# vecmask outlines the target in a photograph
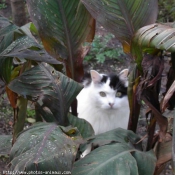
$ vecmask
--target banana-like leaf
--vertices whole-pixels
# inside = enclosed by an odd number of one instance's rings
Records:
[[[36,102],[37,101],[42,108],[46,108],[45,107],[49,108],[52,113],[59,124],[64,126],[68,124],[67,113],[72,102],[82,88],[82,86],[74,81],[63,75],[62,73],[58,72],[52,67],[48,65],[45,66],[45,65],[41,63],[37,66],[34,67],[29,70],[24,72],[23,74],[12,81],[8,86],[10,89],[18,94],[22,95],[23,97]]]
[[[68,118],[70,125],[74,126],[72,127],[77,127],[77,128],[79,131],[81,135],[84,139],[94,136],[94,131],[90,123],[89,124],[86,120],[82,119],[79,118],[74,116],[70,113],[68,114]],[[44,107],[46,108],[43,109],[38,103],[36,103],[35,108],[37,113],[47,122],[55,122],[55,119],[52,113],[49,108]]]
[[[140,28],[146,25],[151,24],[155,22],[157,17],[158,7],[157,0],[146,0],[148,1],[142,0],[110,0],[81,0],[86,7],[90,12],[95,19],[103,26],[112,33],[123,43],[124,49],[128,52],[131,50],[129,49],[131,40],[134,35],[135,32]]]
[[[130,145],[134,145],[132,146],[135,147],[140,150],[142,150],[142,147],[141,142],[138,144],[136,143],[140,141],[140,137],[137,136],[134,132],[120,128],[119,128],[112,130],[98,135],[94,138],[92,138],[88,140],[88,144],[91,144],[97,146],[103,146],[112,143],[121,143]],[[82,151],[84,151],[83,149]]]
[[[67,128],[61,127],[53,123],[49,124],[44,122],[35,124],[31,127],[20,134],[17,140],[12,148],[10,155],[11,163],[11,170],[18,171],[23,171],[27,172],[32,170],[33,171],[51,171],[51,170],[64,172],[65,171],[71,171],[72,167],[78,148],[79,144],[81,143],[82,139],[77,130],[71,127]],[[73,139],[76,140],[77,141],[73,141]]]
[[[172,27],[167,25],[157,24],[153,24],[144,27],[138,30],[135,35],[133,41],[133,43],[138,43],[139,46],[143,48],[154,48],[162,50],[166,50],[171,52],[175,52],[175,28]]]
[[[119,143],[115,143],[117,144],[114,144],[102,146],[94,150],[84,158],[79,160],[80,161],[75,162],[72,172],[73,175],[82,175],[86,174],[89,175],[102,175],[100,174],[117,175],[123,174],[126,175],[150,175],[154,173],[156,159],[153,153],[148,154],[148,153],[141,152],[125,144]]]
[[[81,68],[84,55],[84,49],[82,45],[86,40],[91,42],[94,36],[95,30],[95,24],[93,19],[89,13],[86,9],[83,4],[81,4],[79,0],[73,0],[69,1],[61,0],[37,1],[33,0],[27,0],[28,7],[31,19],[36,26],[39,32],[42,41],[45,48],[52,56],[65,62],[67,70],[67,75],[72,78],[77,80],[82,73],[83,72],[79,72]]]
[[[7,84],[10,82],[11,78],[12,62],[13,57],[19,57],[17,58],[27,59],[46,62],[52,64],[60,64],[60,62],[55,59],[48,54],[43,48],[42,46],[38,44],[30,32],[29,28],[31,24],[28,24],[24,26],[20,27],[18,27],[12,23],[7,19],[1,16],[0,17],[0,24],[3,23],[0,27],[0,76],[3,81]]]
[[[94,132],[94,131],[90,123],[89,124],[86,120],[82,119],[79,118],[74,116],[69,113],[68,118],[69,122],[72,126],[77,127],[83,138],[87,138],[91,137],[95,135]]]

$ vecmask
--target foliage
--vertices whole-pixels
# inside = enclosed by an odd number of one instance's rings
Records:
[[[171,22],[175,21],[175,4],[174,0],[159,0],[159,11],[158,22],[165,22],[163,23],[167,22]]]
[[[109,46],[108,46],[110,41],[114,38],[114,35],[110,33],[109,33],[103,37],[96,35],[92,43],[91,49],[90,50],[86,56],[85,55],[84,61],[90,61],[95,60],[99,63],[104,63],[105,59],[108,58],[112,59],[116,59],[120,61],[123,61],[120,58],[120,57],[123,53],[123,52],[122,48],[113,48]]]
[[[42,42],[47,52],[55,58],[63,61],[66,65],[66,70],[67,76],[77,81],[80,81],[83,75],[83,67],[82,65],[83,59],[87,51],[84,47],[82,43],[86,42],[91,42],[93,39],[95,31],[95,22],[91,16],[82,4],[78,0],[66,1],[43,1],[27,0],[28,7],[30,16],[32,20],[37,28]]]
[[[6,0],[2,0],[2,3],[0,3],[0,10],[3,9],[5,9],[7,6],[5,3]]]
[[[116,175],[120,173],[125,174],[149,174],[153,174],[155,169],[156,158],[152,150],[155,140],[163,141],[165,137],[167,128],[167,120],[162,114],[159,101],[160,85],[160,81],[163,68],[162,50],[169,49],[174,53],[174,29],[155,24],[147,25],[154,23],[157,17],[157,1],[153,0],[125,0],[121,1],[103,0],[81,0],[62,1],[43,1],[27,0],[30,15],[32,20],[36,26],[43,45],[38,44],[29,31],[33,29],[30,24],[19,28],[4,18],[0,17],[0,76],[3,81],[9,99],[14,110],[15,128],[12,151],[10,155],[11,159],[11,170],[21,171],[38,170],[54,170],[65,171],[70,170],[74,174],[85,174],[103,174]],[[129,129],[135,131],[137,124],[140,106],[138,99],[143,101],[151,108],[147,113],[151,115],[148,125],[148,137],[147,152],[142,152],[141,142],[137,135],[131,131],[125,130],[119,128],[94,137],[94,132],[89,123],[85,121],[68,114],[69,107],[82,87],[76,82],[67,77],[69,77],[79,81],[82,75],[82,61],[88,50],[88,47],[83,47],[84,42],[93,39],[95,22],[85,8],[85,7],[99,23],[113,33],[122,43],[125,52],[129,54],[132,60],[136,63],[129,78],[128,94],[129,98],[131,111],[130,118]],[[36,116],[45,122],[37,123],[20,133],[23,128],[27,107],[28,99],[35,104]],[[160,127],[160,131],[157,139],[153,139],[156,121]],[[80,160],[80,154],[90,147],[92,151],[84,158]],[[68,76],[63,75],[63,66],[59,61],[63,62]],[[168,36],[165,29],[170,29],[171,33]],[[173,69],[175,64],[172,62]],[[169,79],[173,81],[174,77]],[[92,167],[93,171],[89,171]]]

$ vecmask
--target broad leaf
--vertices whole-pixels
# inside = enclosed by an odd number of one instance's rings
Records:
[[[117,144],[114,144],[102,146],[96,149],[89,154],[84,158],[79,160],[80,161],[75,162],[72,173],[74,175],[85,175],[83,174],[91,175],[95,175],[93,174],[99,175],[103,174],[114,175],[118,175],[122,174],[127,175],[149,175],[153,174],[155,167],[156,159],[153,153],[152,153],[148,157],[147,153],[141,152],[125,144],[119,143],[115,143]],[[148,163],[143,166],[145,167],[139,167],[142,166],[145,162],[145,161]],[[131,155],[134,154],[134,156]]]
[[[138,169],[139,175],[152,175],[154,172],[156,164],[156,158],[155,154],[153,150],[151,150],[147,152],[136,151],[131,153],[137,162]]]
[[[77,127],[83,138],[88,138],[94,136],[94,131],[90,123],[89,124],[86,120],[78,118],[74,116],[69,113],[68,118],[69,122],[72,126]]]
[[[61,0],[39,1],[31,0],[27,0],[28,7],[31,18],[33,22],[36,26],[39,32],[40,37],[46,50],[54,57],[63,61],[66,63],[67,71],[68,76],[74,79],[78,80],[82,74],[82,64],[83,58],[85,54],[82,45],[85,41],[92,41],[95,31],[95,25],[94,21],[91,16],[85,8],[80,2],[79,0],[73,0],[69,1]]]
[[[52,113],[59,124],[64,126],[68,124],[67,113],[72,102],[81,89],[82,88],[79,84],[65,76],[61,73],[56,71],[55,70],[54,68],[48,65],[44,66],[44,64],[39,64],[39,65],[25,72],[10,83],[8,87],[13,91],[23,96],[23,97],[36,102],[37,101],[42,108],[46,108],[45,107],[49,108]]]
[[[124,143],[130,145],[132,145],[140,150],[142,150],[142,148],[141,144],[137,144],[137,141],[138,143],[140,139],[141,138],[136,135],[136,134],[131,131],[120,128],[119,128],[112,130],[98,135],[94,138],[89,139],[88,144],[92,144],[96,146],[101,146],[112,143]]]
[[[133,41],[134,43],[138,43],[139,46],[143,48],[155,48],[163,50],[166,50],[171,52],[175,52],[175,28],[172,28],[171,26],[159,24],[153,24],[144,27],[138,30],[134,37]]]
[[[6,61],[7,58],[11,60],[11,63],[13,57],[23,58],[29,59],[37,61],[41,61],[46,62],[52,64],[57,64],[61,63],[49,55],[48,54],[42,47],[41,45],[37,43],[35,39],[32,35],[30,31],[30,27],[32,24],[30,23],[25,25],[21,27],[18,27],[10,22],[9,21],[8,19],[1,17],[0,18],[0,23],[5,23],[0,30],[0,62],[2,62],[0,65],[5,67],[6,67],[6,71],[10,74],[11,71],[9,70],[7,65],[11,68],[11,64],[10,64],[5,63],[7,64],[4,66],[4,64],[2,61]],[[1,67],[1,74],[6,75],[4,72],[2,72],[3,69]],[[12,57],[12,58],[10,58],[8,57]]]
[[[131,51],[130,50],[130,44],[131,40],[134,35],[135,32],[140,28],[146,25],[151,24],[155,22],[157,17],[158,7],[157,0],[146,0],[148,1],[142,0],[111,0],[105,1],[107,0],[81,0],[86,7],[97,21],[108,30],[112,33],[123,43],[124,49],[127,52]]]
[[[67,128],[61,127],[55,124],[37,123],[25,131],[20,134],[11,151],[10,155],[11,163],[11,170],[18,171],[27,171],[25,172],[32,171],[52,171],[50,170],[59,171],[69,171],[72,169],[72,165],[74,161],[79,144],[78,142],[82,143],[81,142],[81,138],[78,133],[76,129],[72,128]],[[72,140],[72,136],[76,141],[76,142]],[[74,133],[72,134],[64,134],[66,133]]]
[[[52,64],[60,64],[60,62],[55,59],[48,54],[42,47],[42,46],[37,43],[36,41],[31,38],[27,36],[24,36],[14,41],[1,53],[0,54],[1,57],[17,57],[23,59],[36,60],[34,61],[46,62]]]
[[[70,125],[74,126],[72,127],[77,127],[77,128],[81,135],[84,139],[94,136],[94,131],[90,123],[89,124],[86,120],[82,119],[79,118],[74,116],[70,113],[68,113],[68,118]],[[56,121],[52,113],[49,108],[45,107],[46,108],[42,108],[37,102],[35,106],[36,112],[36,113],[40,115],[46,122],[54,122]]]

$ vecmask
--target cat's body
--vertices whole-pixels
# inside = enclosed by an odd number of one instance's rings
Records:
[[[127,129],[129,117],[129,107],[127,93],[127,84],[126,71],[128,71],[129,70],[125,70],[118,76],[114,74],[107,75],[103,74],[99,74],[99,73],[95,71],[91,71],[91,77],[92,81],[88,83],[86,82],[83,89],[80,93],[77,98],[78,100],[78,117],[86,120],[91,124],[94,129],[96,135],[119,127],[126,129]]]

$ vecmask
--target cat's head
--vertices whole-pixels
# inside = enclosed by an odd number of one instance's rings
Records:
[[[95,70],[91,70],[90,74],[91,76],[91,97],[92,99],[95,103],[96,107],[98,107],[104,109],[116,109],[121,108],[127,105],[128,105],[127,91],[128,81],[127,74],[128,76],[128,69],[123,69],[125,70],[121,71],[119,75],[113,74],[100,74],[96,71]]]

